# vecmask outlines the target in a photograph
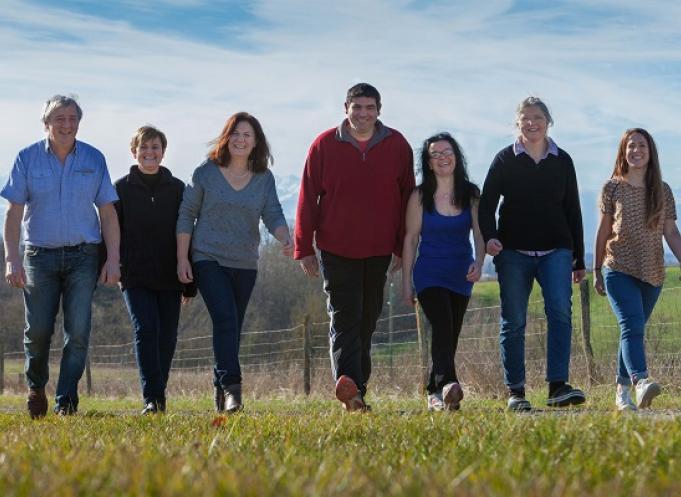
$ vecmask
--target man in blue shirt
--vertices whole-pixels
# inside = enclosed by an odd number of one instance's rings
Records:
[[[57,387],[55,412],[60,415],[75,414],[78,404],[77,386],[85,366],[91,326],[91,304],[98,273],[98,245],[104,237],[108,255],[98,279],[102,283],[113,287],[119,280],[119,226],[113,203],[118,198],[111,182],[104,157],[98,150],[85,143],[75,140],[83,110],[73,98],[57,95],[45,102],[42,118],[47,134],[46,138],[20,151],[15,160],[9,179],[0,193],[10,204],[4,225],[4,240],[6,259],[5,278],[10,286],[23,289],[26,321],[24,333],[25,370],[29,391],[27,405],[32,418],[44,416],[48,410],[45,389],[49,376],[48,361],[50,344],[61,298],[64,318],[64,344]],[[22,220],[24,231],[24,251],[23,262],[19,251]]]

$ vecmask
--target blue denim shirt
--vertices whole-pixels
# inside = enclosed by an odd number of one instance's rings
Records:
[[[23,221],[25,243],[30,245],[51,248],[77,245],[83,243],[99,243],[101,239],[99,219],[95,208],[116,201],[118,197],[112,185],[103,153],[88,144],[78,141],[63,165],[49,147],[49,140],[45,138],[20,151],[16,158],[9,178],[0,195],[10,202],[26,206]]]

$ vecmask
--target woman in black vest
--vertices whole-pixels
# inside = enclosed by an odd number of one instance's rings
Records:
[[[150,126],[143,126],[137,130],[131,141],[132,154],[138,164],[131,166],[129,174],[114,183],[120,200],[116,204],[121,231],[121,287],[134,329],[134,341],[144,400],[143,415],[166,411],[166,388],[176,344],[181,301],[197,294],[194,287],[184,285],[177,280],[177,268],[175,231],[179,208],[184,190],[184,183],[173,176],[169,170],[161,165],[167,144],[164,133]]]

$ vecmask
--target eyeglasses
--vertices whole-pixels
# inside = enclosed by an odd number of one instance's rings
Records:
[[[454,151],[450,148],[437,152],[433,152],[429,154],[431,159],[439,159],[449,157],[453,155],[454,155]]]

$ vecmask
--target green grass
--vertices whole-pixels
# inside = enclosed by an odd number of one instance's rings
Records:
[[[42,495],[59,496],[204,496],[209,495],[294,496],[493,495],[568,495],[625,496],[679,495],[681,491],[681,421],[664,408],[677,408],[676,399],[663,395],[656,415],[619,415],[610,411],[611,389],[596,389],[588,408],[518,416],[501,410],[502,402],[482,399],[468,400],[460,412],[428,414],[423,399],[377,399],[372,413],[346,415],[330,400],[248,401],[246,413],[226,418],[211,414],[209,399],[187,399],[173,402],[167,415],[146,418],[136,414],[137,402],[84,399],[79,416],[31,421],[23,412],[23,397],[3,397],[0,418],[0,494],[6,497]],[[539,404],[543,392],[536,392],[530,398]]]

